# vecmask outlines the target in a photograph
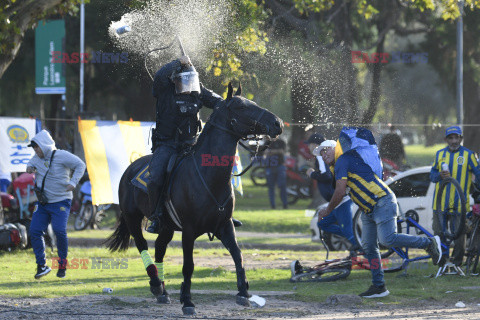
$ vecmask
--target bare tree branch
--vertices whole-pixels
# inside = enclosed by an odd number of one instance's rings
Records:
[[[308,23],[305,19],[298,18],[291,14],[291,9],[287,9],[282,6],[278,1],[274,0],[265,0],[265,5],[271,9],[275,16],[277,16],[283,20],[292,28],[296,30],[305,32],[307,29]]]

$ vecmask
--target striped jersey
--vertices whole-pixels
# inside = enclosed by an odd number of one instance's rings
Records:
[[[447,145],[447,147],[437,151],[433,165],[431,169],[430,176],[431,181],[436,183],[433,201],[433,208],[434,212],[439,210],[442,211],[446,208],[451,208],[460,211],[461,209],[461,204],[458,196],[455,192],[454,187],[449,184],[444,191],[442,197],[442,207],[437,209],[437,197],[440,184],[436,182],[441,181],[440,173],[442,164],[445,163],[448,165],[451,176],[459,182],[466,198],[469,199],[470,190],[472,181],[472,172],[476,177],[476,181],[480,183],[480,167],[477,159],[472,151],[462,146],[455,152],[451,152]],[[467,199],[467,211],[469,204]]]
[[[341,155],[335,163],[335,180],[346,179],[347,181],[348,193],[350,197],[363,211],[367,213],[371,212],[380,198],[393,193],[389,187],[375,174],[370,166],[366,164],[360,156],[354,149]]]

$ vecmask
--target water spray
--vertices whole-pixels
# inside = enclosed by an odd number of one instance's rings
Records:
[[[145,54],[144,62],[145,68],[152,81],[154,80],[154,79],[149,70],[147,66],[147,59],[150,53],[157,51],[165,50],[171,47],[177,40],[182,56],[185,56],[186,54],[181,40],[179,36],[177,35],[171,42],[169,45],[151,50]]]

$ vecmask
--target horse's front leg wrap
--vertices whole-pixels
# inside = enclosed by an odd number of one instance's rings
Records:
[[[155,262],[155,265],[158,271],[158,276],[159,278],[163,283],[164,279],[164,267],[163,262]]]
[[[143,250],[141,253],[141,257],[147,272],[147,273],[151,280],[150,281],[150,285],[154,287],[159,287],[161,284],[158,275],[158,271],[150,255],[147,250]]]

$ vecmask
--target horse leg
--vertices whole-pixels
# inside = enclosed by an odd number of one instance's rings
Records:
[[[184,281],[181,286],[180,293],[180,302],[183,303],[182,312],[183,310],[184,315],[196,315],[195,306],[191,300],[191,278],[194,270],[193,253],[194,241],[193,234],[193,230],[185,230],[185,228],[182,232],[182,236],[183,256],[184,259],[182,272],[184,277]]]
[[[134,239],[135,244],[140,254],[148,275],[150,279],[149,283],[150,285],[150,290],[153,295],[157,296],[162,294],[161,282],[158,276],[157,268],[154,263],[148,251],[148,246],[147,242],[143,236],[141,225],[143,219],[143,215],[140,210],[137,209],[138,212],[126,215],[126,219],[129,226],[130,233]]]
[[[162,228],[160,233],[155,242],[155,265],[158,271],[158,276],[160,280],[161,284],[160,283],[162,294],[157,295],[157,301],[160,303],[170,304],[170,299],[168,294],[165,289],[164,276],[164,270],[163,261],[166,251],[168,243],[172,240],[174,233],[172,229]]]
[[[226,223],[224,227],[217,236],[230,253],[234,261],[236,270],[237,278],[237,286],[239,293],[237,294],[236,303],[243,306],[250,306],[249,298],[252,296],[248,293],[249,285],[246,276],[245,269],[243,265],[243,259],[241,251],[236,240],[235,233],[235,229],[231,220]]]

